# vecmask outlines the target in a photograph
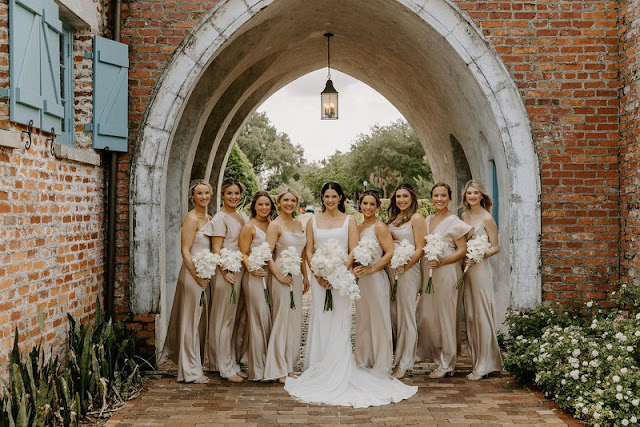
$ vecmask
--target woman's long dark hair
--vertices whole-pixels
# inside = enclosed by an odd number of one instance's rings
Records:
[[[418,209],[418,197],[414,187],[407,183],[402,183],[396,187],[390,197],[390,203],[388,209],[388,219],[387,224],[392,224],[396,226],[400,226],[408,222]],[[403,216],[399,217],[397,216],[402,212],[396,203],[396,192],[403,189],[409,192],[412,200],[409,208]]]
[[[275,203],[272,197],[268,192],[263,190],[258,190],[254,195],[251,202],[250,207],[250,217],[254,219],[257,215],[255,206],[257,202],[260,197],[264,197],[268,198],[271,204],[271,209],[268,216],[267,215],[268,220],[272,220],[275,215],[276,211]]]
[[[322,199],[322,198],[327,190],[331,189],[337,192],[340,197],[340,200],[338,204],[338,210],[343,213],[346,213],[345,202],[345,196],[342,188],[340,184],[336,182],[329,181],[324,184],[321,189],[321,195],[322,211],[325,212],[326,208]]]

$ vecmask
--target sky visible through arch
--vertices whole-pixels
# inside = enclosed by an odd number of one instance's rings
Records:
[[[266,113],[272,124],[281,132],[287,133],[293,143],[302,145],[307,161],[312,162],[318,161],[330,156],[338,150],[346,153],[359,134],[368,133],[371,125],[386,125],[403,117],[395,107],[374,89],[347,74],[332,69],[331,76],[335,87],[339,94],[339,120],[320,120],[320,93],[324,88],[328,71],[324,68],[305,75],[285,86],[265,101],[256,111]]]

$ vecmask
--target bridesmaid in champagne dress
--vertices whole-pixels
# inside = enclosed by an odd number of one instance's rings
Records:
[[[270,225],[267,232],[267,241],[272,249],[275,249],[275,261],[270,261],[271,281],[272,318],[273,325],[268,344],[264,379],[278,379],[279,383],[284,383],[287,376],[294,376],[293,372],[299,363],[300,358],[302,315],[302,295],[308,291],[309,287],[304,259],[304,250],[306,243],[306,239],[301,222],[291,216],[298,206],[299,198],[296,192],[289,188],[285,188],[277,197],[280,213],[278,217]],[[279,268],[280,254],[290,247],[294,247],[297,253],[301,258],[301,274],[293,276],[284,276]],[[295,308],[291,307],[289,290],[293,290]]]
[[[416,300],[422,284],[422,276],[420,266],[420,260],[423,254],[425,227],[424,218],[417,212],[418,206],[418,200],[416,192],[410,184],[405,183],[398,186],[391,195],[387,223],[395,245],[407,239],[415,248],[414,255],[406,264],[396,269],[393,273],[397,280],[397,286],[396,301],[392,303],[391,313],[394,330],[395,346],[395,369],[393,375],[397,378],[403,378],[408,370],[412,370],[415,361],[416,347],[418,337],[416,319]]]
[[[189,193],[195,205],[194,209],[188,212],[182,225],[181,238],[181,251],[183,260],[179,275],[162,356],[163,360],[170,359],[178,366],[177,377],[178,381],[201,383],[209,383],[208,378],[204,375],[202,367],[202,358],[205,346],[207,322],[207,300],[200,304],[203,290],[207,288],[210,279],[198,278],[192,256],[204,250],[209,251],[211,247],[209,239],[202,232],[209,220],[206,210],[211,199],[212,189],[209,183],[203,180],[195,180],[190,184]]]
[[[434,233],[444,240],[447,246],[443,257],[437,260],[430,260],[426,262],[424,282],[425,288],[428,280],[428,270],[432,268],[433,288],[431,292],[422,294],[418,311],[418,338],[417,359],[435,362],[438,367],[429,374],[429,378],[441,378],[447,375],[453,376],[457,357],[458,325],[460,320],[461,292],[455,288],[462,271],[459,261],[466,255],[466,236],[472,228],[447,209],[451,199],[451,188],[446,184],[438,181],[431,190],[432,202],[436,209],[436,213],[426,218],[427,234]]]
[[[240,370],[236,355],[235,333],[238,304],[231,303],[232,287],[234,287],[239,298],[242,290],[241,284],[244,268],[239,273],[231,273],[219,266],[213,281],[212,304],[209,315],[207,358],[211,370],[218,371],[222,377],[232,382],[241,382],[248,376]],[[211,237],[213,252],[219,254],[222,248],[238,251],[238,239],[241,229],[248,220],[246,214],[235,210],[241,199],[243,188],[241,183],[234,179],[227,179],[222,183],[221,194],[223,201],[223,207],[204,228],[204,234]]]
[[[266,299],[263,286],[268,280],[266,266],[252,271],[249,262],[249,256],[252,250],[264,243],[270,220],[275,212],[275,205],[269,193],[265,191],[259,191],[254,194],[250,207],[251,220],[242,227],[238,243],[239,248],[243,255],[243,262],[247,272],[244,276],[242,282],[243,293],[247,311],[246,332],[248,379],[254,381],[263,380],[267,345],[271,328],[271,317],[270,308]]]
[[[494,300],[493,275],[489,262],[484,261],[477,264],[472,259],[465,259],[465,265],[469,267],[465,277],[463,296],[466,323],[470,354],[472,365],[472,372],[466,376],[471,381],[479,380],[491,372],[502,371],[502,361],[498,344],[494,319]],[[491,247],[485,255],[485,260],[499,252],[499,242],[497,225],[490,212],[493,203],[482,182],[474,179],[466,184],[462,194],[464,210],[461,218],[472,227],[473,234],[471,238],[482,235],[487,235]]]
[[[361,195],[359,202],[360,211],[364,217],[364,222],[359,227],[360,240],[370,239],[378,242],[379,246],[369,266],[355,266],[354,273],[359,281],[361,299],[355,301],[356,311],[355,358],[357,366],[369,368],[387,374],[391,373],[393,355],[390,304],[390,283],[385,268],[389,263],[393,255],[393,239],[386,225],[376,217],[377,209],[381,206],[378,191],[368,190]]]

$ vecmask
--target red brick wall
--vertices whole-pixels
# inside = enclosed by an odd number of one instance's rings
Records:
[[[640,70],[640,39],[637,28],[640,17],[640,6],[637,1],[620,1],[620,61],[621,67],[620,76],[622,85],[620,93],[621,99],[620,121],[621,139],[620,153],[621,157],[621,251],[621,273],[623,282],[640,286],[640,259],[638,255],[638,251],[640,244],[640,172],[640,116],[638,105],[640,98],[640,84],[638,80],[638,74]]]
[[[0,375],[7,373],[9,352],[13,343],[13,328],[19,328],[23,352],[27,350],[42,337],[46,347],[61,353],[66,347],[67,313],[85,320],[92,317],[97,296],[102,296],[103,287],[104,225],[103,169],[99,166],[53,157],[49,150],[48,134],[35,131],[31,149],[0,147]],[[91,30],[78,30],[74,35],[75,148],[92,152],[90,134],[84,132],[84,123],[91,123],[92,73],[92,61],[84,59],[84,51],[91,51]],[[8,52],[8,0],[0,0],[0,89],[9,87]],[[8,100],[0,98],[0,138],[21,133],[26,127],[9,122]],[[44,331],[40,327],[37,314],[39,308],[44,313]]]
[[[541,201],[542,216],[541,267],[544,301],[567,302],[577,300],[599,300],[601,305],[607,305],[608,292],[614,289],[619,276],[619,243],[618,94],[618,7],[615,1],[554,0],[550,1],[456,1],[459,7],[475,21],[506,65],[519,88],[531,121],[534,141],[540,161],[542,194]]]

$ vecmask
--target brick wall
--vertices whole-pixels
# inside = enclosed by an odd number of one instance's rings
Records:
[[[51,348],[58,352],[66,349],[67,313],[85,320],[92,317],[97,296],[102,296],[103,287],[104,225],[103,171],[100,165],[53,156],[50,151],[49,135],[35,130],[31,149],[0,147],[0,375],[6,374],[8,356],[12,345],[14,328],[19,328],[23,352],[27,350],[42,337],[46,348]],[[74,30],[74,100],[75,152],[81,159],[90,153],[95,159],[96,155],[91,148],[91,135],[84,132],[84,124],[92,121],[92,62],[84,58],[84,51],[91,51],[91,38],[95,30]],[[0,89],[9,87],[8,52],[8,0],[0,0]],[[18,137],[26,127],[9,122],[7,99],[0,99],[0,140]],[[39,308],[44,313],[44,330],[40,327],[37,314]],[[95,2],[97,10],[103,10],[107,1]]]
[[[640,35],[638,31],[638,26],[640,19],[640,5],[635,1],[620,1],[620,29],[621,97],[620,128],[622,137],[620,150],[621,158],[621,247],[622,251],[621,262],[621,274],[624,282],[640,286],[640,259],[638,255],[640,240],[640,140],[639,134],[640,128],[640,116],[638,106],[640,99],[640,84],[638,78],[640,71]]]
[[[520,90],[531,121],[534,141],[540,161],[542,194],[541,201],[542,216],[541,267],[544,301],[567,302],[577,300],[597,300],[603,306],[607,305],[608,292],[614,289],[619,276],[619,243],[618,94],[618,7],[616,1],[455,1],[475,21],[505,63]]]

